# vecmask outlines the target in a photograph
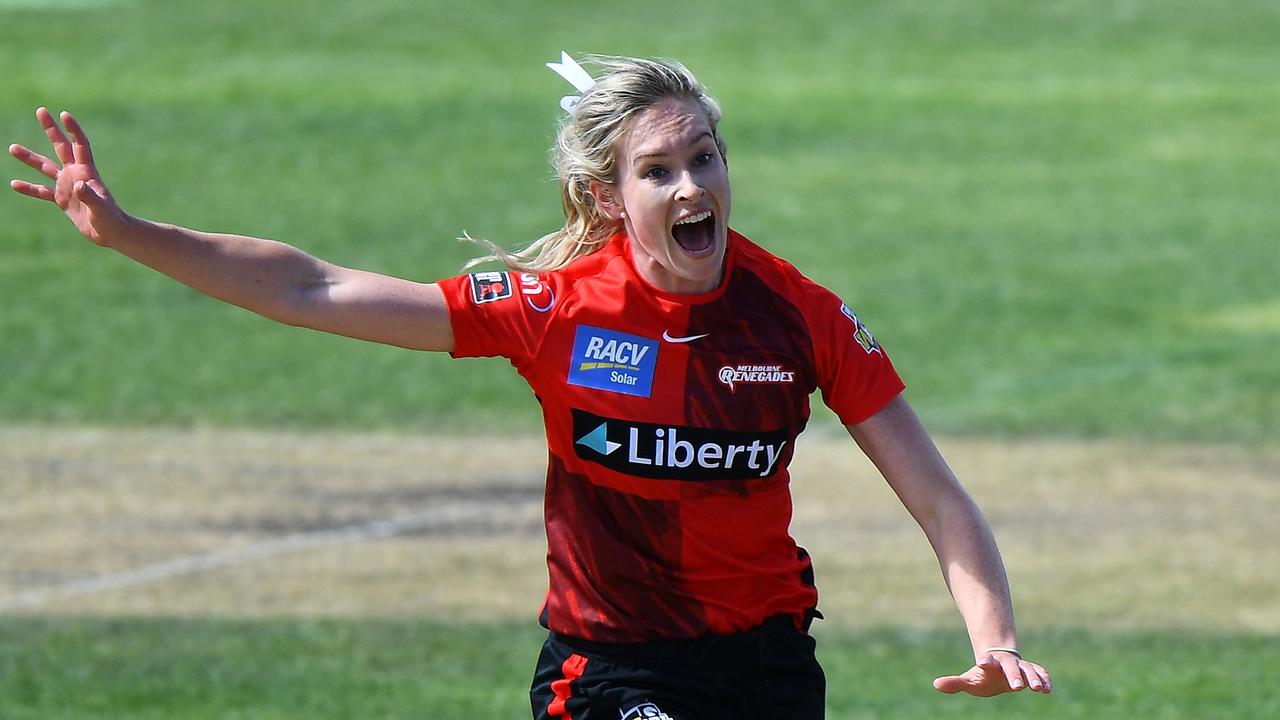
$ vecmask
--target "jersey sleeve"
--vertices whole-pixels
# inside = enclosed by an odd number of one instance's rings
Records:
[[[888,356],[859,316],[831,292],[815,286],[806,310],[812,333],[819,386],[824,403],[836,413],[842,423],[849,425],[857,424],[871,417],[901,393],[905,387]]]
[[[455,347],[451,354],[455,358],[500,356],[508,358],[517,369],[523,368],[535,357],[556,302],[557,294],[552,276],[506,271],[476,272],[439,281],[447,303]]]

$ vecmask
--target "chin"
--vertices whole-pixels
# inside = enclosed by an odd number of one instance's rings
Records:
[[[721,243],[706,252],[694,255],[677,248],[676,255],[673,259],[673,265],[683,271],[678,274],[681,280],[692,285],[709,286],[705,291],[709,291],[719,285],[722,278],[725,245]]]

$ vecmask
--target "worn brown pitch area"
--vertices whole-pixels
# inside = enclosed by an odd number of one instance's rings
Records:
[[[532,618],[546,589],[540,503],[545,451],[541,438],[414,437],[401,435],[182,430],[0,428],[0,610],[9,612],[240,615],[428,615],[441,618]],[[1280,451],[1256,448],[1068,440],[949,440],[940,441],[947,458],[988,515],[1006,557],[1022,626],[1193,627],[1280,633],[1280,525],[1272,517],[1280,502]],[[958,620],[925,538],[847,436],[819,427],[803,436],[792,468],[796,509],[793,534],[813,553],[827,624],[849,626],[892,624],[957,627]]]

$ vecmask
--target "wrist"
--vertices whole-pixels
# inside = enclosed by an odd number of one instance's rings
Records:
[[[154,227],[153,223],[121,211],[114,225],[113,232],[102,234],[99,244],[103,247],[124,253],[124,247],[132,239],[138,238]]]
[[[1022,660],[1022,655],[1016,643],[1007,643],[998,645],[986,646],[980,652],[976,654],[975,659],[980,661],[984,656],[1000,653],[1011,655]]]

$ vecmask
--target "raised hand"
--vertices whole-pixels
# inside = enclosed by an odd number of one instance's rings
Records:
[[[1009,692],[1017,692],[1029,687],[1034,692],[1049,693],[1053,686],[1048,673],[1043,667],[1008,653],[986,653],[975,665],[962,675],[940,677],[934,680],[934,687],[942,692],[950,694],[965,692],[982,698]]]
[[[93,159],[89,140],[77,121],[67,112],[62,112],[60,118],[70,136],[70,140],[46,108],[41,107],[35,113],[53,147],[57,162],[18,144],[9,146],[10,155],[54,181],[52,187],[15,179],[9,184],[14,191],[38,199],[52,202],[62,209],[81,234],[99,246],[109,246],[125,232],[129,218],[119,207],[101,179]]]

